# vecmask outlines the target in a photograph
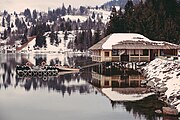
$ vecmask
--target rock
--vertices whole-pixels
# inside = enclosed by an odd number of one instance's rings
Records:
[[[167,99],[167,95],[162,95],[164,96],[160,96],[159,99],[159,100],[164,101],[168,100]]]
[[[171,101],[173,101],[175,98],[175,96],[170,96],[169,99]]]
[[[162,114],[162,111],[160,110],[155,110],[155,113],[160,114]]]
[[[175,76],[180,76],[180,73],[179,73]]]
[[[147,84],[147,86],[152,87],[150,88],[154,88],[155,87],[154,83],[155,84],[153,81],[149,81]]]
[[[160,96],[164,96],[166,94],[162,92],[161,91]]]
[[[168,80],[174,78],[172,77],[167,76],[162,79]]]
[[[146,80],[142,80],[141,83],[143,85],[144,85],[148,82]]]
[[[180,100],[180,96],[179,94],[176,98],[179,100]]]
[[[158,82],[162,80],[159,78],[154,78],[155,80],[153,81]]]
[[[161,88],[157,89],[157,92],[164,93],[169,89],[166,87]]]
[[[162,110],[163,114],[167,115],[171,115],[176,116],[178,115],[178,110],[173,108],[167,107],[162,107]]]

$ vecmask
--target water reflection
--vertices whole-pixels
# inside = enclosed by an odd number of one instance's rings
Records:
[[[134,117],[139,119],[144,118],[148,120],[165,120],[167,119],[178,120],[178,117],[163,116],[163,117],[156,114],[153,112],[157,109],[159,109],[166,104],[158,100],[158,98],[154,95],[148,96],[141,100],[128,101],[126,97],[130,95],[135,96],[133,95],[138,94],[140,95],[148,93],[147,89],[143,87],[141,87],[141,81],[145,79],[137,70],[130,69],[119,67],[113,66],[113,65],[106,67],[100,65],[95,67],[94,66],[92,73],[92,77],[91,81],[89,81],[93,86],[97,87],[98,90],[110,100],[113,109],[118,109],[123,105],[127,112],[131,113]],[[118,99],[118,94],[123,95],[119,98]],[[116,93],[116,96],[113,96],[114,93]],[[107,91],[108,88],[108,93]]]
[[[40,88],[48,88],[49,91],[54,90],[52,91],[61,92],[63,97],[66,92],[70,95],[74,92],[80,91],[78,92],[81,93],[89,93],[92,88],[92,86],[91,86],[84,81],[91,79],[91,75],[86,73],[76,73],[72,74],[60,75],[56,77],[48,77],[47,79],[35,77],[26,77],[22,78],[17,76],[15,70],[15,66],[18,64],[22,65],[26,63],[26,62],[30,62],[34,65],[39,65],[44,61],[48,64],[53,65],[58,64],[71,66],[73,65],[79,65],[79,62],[78,64],[74,61],[80,61],[77,59],[82,59],[82,57],[84,61],[86,61],[90,58],[85,57],[85,59],[81,56],[76,56],[71,59],[70,57],[64,58],[65,56],[58,55],[42,54],[31,55],[15,54],[8,54],[6,55],[0,54],[0,64],[0,88],[4,87],[5,89],[10,86],[15,88],[18,87],[24,88],[26,91],[39,89]]]
[[[47,89],[51,93],[59,93],[63,96],[62,98],[69,101],[71,103],[63,102],[67,105],[61,110],[67,109],[68,104],[72,103],[78,99],[82,103],[84,102],[85,105],[80,107],[87,108],[89,111],[86,117],[92,118],[88,116],[90,113],[93,117],[95,114],[102,115],[102,116],[98,118],[103,120],[108,118],[107,115],[108,114],[110,119],[114,117],[118,119],[122,117],[126,119],[147,119],[151,120],[162,119],[166,120],[166,117],[162,118],[155,115],[152,111],[154,110],[154,106],[161,105],[153,96],[146,99],[134,102],[114,101],[111,100],[106,103],[106,99],[101,95],[105,95],[101,90],[104,88],[112,88],[112,91],[115,91],[121,94],[128,94],[141,93],[145,89],[140,87],[140,82],[143,78],[140,73],[136,71],[118,68],[107,68],[102,73],[98,67],[96,67],[87,69],[83,72],[70,74],[62,75],[55,77],[50,77],[45,80],[41,78],[34,77],[30,78],[27,77],[23,78],[19,78],[16,74],[15,70],[15,66],[25,64],[26,62],[30,62],[34,65],[39,65],[43,61],[50,65],[58,64],[72,66],[82,66],[87,64],[91,62],[90,58],[85,56],[80,56],[61,54],[56,55],[48,54],[35,54],[31,55],[27,54],[28,55],[18,54],[0,54],[0,91],[5,93],[9,89],[16,91],[17,89],[22,91],[24,90],[28,93],[32,91],[39,92],[40,89]],[[72,112],[68,112],[67,115],[73,115],[74,111],[73,105],[68,107],[73,110],[70,111]],[[81,96],[71,97],[77,93],[82,95],[86,94],[86,99]],[[114,111],[118,110],[121,112],[114,112],[108,107],[109,103],[110,103]],[[66,94],[72,98],[70,99],[65,99],[64,97]],[[101,108],[97,108],[96,106],[100,105],[102,104]],[[95,101],[90,104],[86,101]],[[5,97],[1,96],[5,101],[10,99],[5,99]],[[178,120],[177,117],[172,120]],[[95,106],[95,109],[90,107]],[[97,102],[99,98],[100,103]],[[47,96],[46,99],[50,99]],[[86,100],[80,100],[84,98]],[[121,117],[120,113],[123,113]],[[21,96],[23,97],[27,95]],[[34,97],[33,95],[30,97]]]

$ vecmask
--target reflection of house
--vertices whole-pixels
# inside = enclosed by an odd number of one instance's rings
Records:
[[[92,72],[92,84],[100,88],[107,88],[111,87],[114,88],[118,88],[120,87],[124,89],[126,87],[140,87],[140,83],[142,79],[143,81],[144,77],[143,76],[139,74],[137,75],[133,75],[127,76],[129,75],[125,76],[127,75],[122,76],[124,75],[107,76],[99,74],[95,72]]]
[[[92,73],[92,77],[91,84],[92,84],[97,87],[100,92],[101,92],[106,96],[112,101],[134,101],[142,99],[148,96],[153,94],[151,93],[149,93],[146,88],[144,88],[140,87],[140,83],[144,78],[140,75],[123,76],[119,75],[113,76],[109,76],[101,75],[95,72]]]
[[[154,41],[150,40],[142,35],[133,33],[114,33],[116,34],[112,34],[104,38],[99,42],[91,47],[90,49],[92,52],[92,57],[93,61],[102,62],[106,62],[111,61],[115,62],[116,61],[149,61],[153,60],[156,56],[165,56],[163,55],[177,56],[177,51],[179,48],[179,46],[175,44],[170,43],[161,41]]]

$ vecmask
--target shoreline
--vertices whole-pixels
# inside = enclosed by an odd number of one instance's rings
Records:
[[[141,72],[145,77],[146,79],[141,82],[141,84],[146,86],[147,87],[153,92],[159,96],[158,98],[161,102],[162,101],[168,105],[161,108],[163,109],[154,111],[159,114],[176,116],[180,116],[180,63],[173,61],[164,60],[159,58],[156,58],[156,59],[152,61],[147,65],[146,66],[141,68]]]

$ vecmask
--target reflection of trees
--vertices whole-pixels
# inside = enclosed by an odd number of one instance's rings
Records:
[[[10,56],[6,55],[4,56],[0,56],[1,57],[0,60],[1,64],[0,65],[0,80],[2,80],[2,83],[1,84],[6,88],[10,85],[12,84],[11,79],[14,78],[15,74],[15,63],[16,65],[15,60],[15,56]]]
[[[16,85],[18,85],[21,81],[21,85],[23,82],[23,85],[22,85],[25,89],[25,90],[29,91],[32,87],[35,90],[39,88],[48,88],[49,91],[53,90],[54,91],[61,92],[63,96],[67,92],[70,96],[71,94],[71,93],[79,91],[79,93],[89,93],[90,90],[88,89],[91,89],[89,85],[87,84],[81,84],[81,83],[73,85],[74,84],[70,85],[66,85],[65,82],[68,83],[72,81],[75,81],[73,82],[78,83],[78,76],[77,78],[73,78],[77,75],[71,74],[67,74],[69,75],[63,75],[61,76],[48,78],[48,80],[46,81],[43,80],[43,78],[17,78],[16,81]],[[80,79],[82,79],[81,76]]]
[[[41,65],[42,62],[46,62],[46,57],[44,56],[39,56],[35,57],[35,63],[36,61],[35,65]]]
[[[80,66],[84,66],[88,64],[92,63],[92,61],[90,57],[82,56],[75,56],[71,57],[66,57],[68,58],[68,62],[70,66],[77,66],[75,67]]]

